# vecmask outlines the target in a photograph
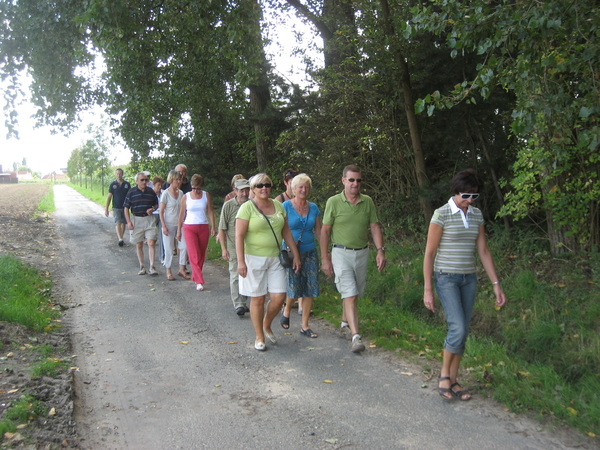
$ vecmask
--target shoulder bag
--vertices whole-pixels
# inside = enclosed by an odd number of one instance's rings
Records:
[[[279,260],[283,268],[287,269],[292,267],[293,263],[292,257],[290,255],[287,249],[281,249],[279,242],[272,226],[269,219],[263,211],[257,206],[255,202],[251,198],[250,202],[251,201],[259,212],[264,216],[272,231],[277,244],[277,248],[280,249],[279,256]]]

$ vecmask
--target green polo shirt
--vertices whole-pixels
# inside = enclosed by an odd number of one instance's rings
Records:
[[[378,219],[374,203],[370,197],[364,194],[360,194],[359,200],[356,206],[347,200],[343,191],[339,194],[331,197],[327,201],[323,219],[323,225],[332,225],[331,236],[331,242],[351,248],[362,248],[368,246],[368,235],[371,223],[378,223]]]

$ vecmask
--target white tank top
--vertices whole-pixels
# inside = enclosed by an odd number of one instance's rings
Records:
[[[196,199],[191,198],[191,192],[186,194],[186,208],[187,214],[183,224],[193,225],[200,224],[208,224],[206,213],[207,209],[207,193],[204,191],[202,191],[202,198]]]

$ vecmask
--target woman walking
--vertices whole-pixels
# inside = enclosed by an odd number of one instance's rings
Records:
[[[255,349],[262,352],[266,349],[265,334],[274,345],[277,339],[271,329],[272,322],[280,310],[285,298],[286,288],[286,278],[285,271],[279,260],[280,244],[283,238],[293,253],[293,270],[297,272],[300,268],[300,257],[287,222],[285,211],[280,203],[270,199],[272,181],[266,174],[260,173],[250,179],[250,188],[254,193],[254,199],[246,202],[239,209],[236,220],[236,249],[238,261],[239,285],[240,294],[251,297],[250,313],[255,332]],[[265,300],[268,292],[270,300],[265,312]]]
[[[191,279],[186,273],[186,267],[187,253],[184,236],[180,241],[176,240],[180,212],[180,208],[184,194],[180,189],[182,179],[182,175],[175,170],[171,170],[168,175],[167,180],[169,186],[161,195],[159,208],[160,222],[162,225],[162,239],[164,250],[164,265],[166,269],[166,275],[168,280],[175,280],[172,271],[173,249],[176,242],[179,250],[179,268],[178,275],[186,279]]]
[[[209,236],[216,236],[215,219],[212,204],[212,200],[211,195],[201,189],[204,185],[204,180],[202,176],[198,174],[194,174],[191,179],[191,191],[183,196],[180,208],[180,212],[178,224],[177,239],[181,240],[182,235],[184,236],[192,273],[192,279],[196,284],[196,289],[200,291],[204,290],[205,281],[202,270],[205,259]]]
[[[451,183],[451,197],[447,204],[435,211],[430,223],[423,265],[424,279],[424,305],[435,313],[432,279],[446,316],[448,331],[444,344],[442,369],[438,381],[438,391],[444,400],[451,400],[455,398],[465,401],[470,399],[471,395],[463,389],[457,379],[460,362],[463,355],[475,299],[477,280],[474,253],[475,247],[486,272],[492,283],[496,299],[495,305],[499,307],[505,305],[506,299],[496,272],[492,256],[487,244],[482,213],[471,204],[478,198],[483,187],[483,183],[472,169],[467,169],[455,175]]]
[[[294,239],[299,248],[301,264],[301,269],[297,273],[290,269],[286,269],[287,277],[287,298],[280,322],[283,329],[288,329],[290,325],[290,315],[293,304],[299,298],[303,298],[302,311],[302,325],[299,333],[311,338],[316,338],[317,334],[309,328],[309,320],[313,299],[319,295],[319,286],[318,273],[319,267],[315,239],[315,234],[319,240],[321,232],[320,212],[317,205],[308,201],[307,199],[312,187],[312,182],[309,176],[305,174],[297,174],[290,183],[293,194],[292,199],[284,202],[283,206],[287,214],[288,223]]]

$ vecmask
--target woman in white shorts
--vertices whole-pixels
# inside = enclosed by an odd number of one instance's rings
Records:
[[[287,290],[286,273],[279,260],[280,244],[283,238],[293,253],[293,269],[297,272],[300,268],[300,257],[286,218],[286,214],[281,204],[270,199],[272,181],[265,173],[259,173],[250,179],[250,188],[255,197],[241,206],[236,217],[236,248],[238,261],[239,285],[240,294],[251,297],[250,314],[256,335],[255,349],[261,351],[266,350],[265,335],[275,345],[276,339],[271,328],[272,322],[280,310],[285,299]],[[265,300],[268,292],[270,300],[265,312]]]

